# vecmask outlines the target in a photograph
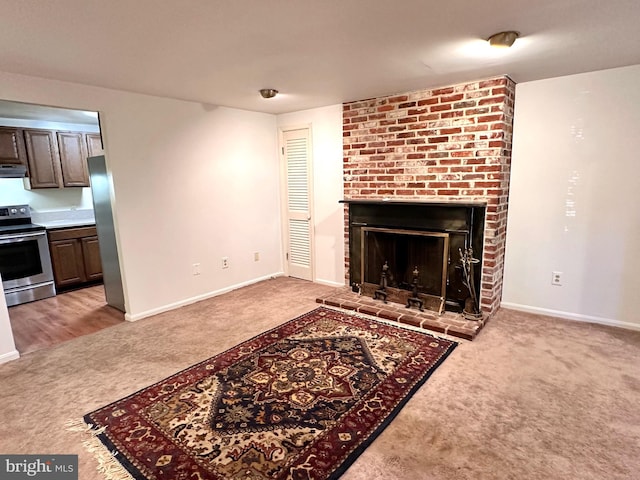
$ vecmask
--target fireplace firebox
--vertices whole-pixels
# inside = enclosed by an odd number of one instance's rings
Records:
[[[445,301],[449,248],[449,234],[442,232],[420,231],[372,227],[361,227],[361,271],[359,289],[365,294],[375,298],[383,296],[385,300],[423,307],[442,313]],[[384,271],[384,285],[382,285],[382,271]],[[379,290],[384,287],[384,291]]]
[[[465,271],[461,256],[472,252],[472,256],[482,260],[484,223],[486,204],[482,202],[463,203],[453,202],[417,202],[373,200],[342,200],[348,207],[348,263],[349,283],[353,290],[380,300],[405,304],[409,308],[424,308],[441,313],[445,310],[460,312],[468,311],[472,294],[480,291],[481,269],[477,268],[470,273]]]

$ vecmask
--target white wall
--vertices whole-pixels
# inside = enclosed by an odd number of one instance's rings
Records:
[[[640,133],[640,66],[629,67],[519,84],[516,91],[512,168],[503,298],[503,306],[577,319],[640,329],[637,299],[640,288],[640,181],[637,143]],[[552,271],[562,271],[562,286],[551,286]]]
[[[23,179],[17,178],[0,178],[0,205],[29,204],[33,210],[40,212],[59,210],[82,209],[93,209],[91,190],[89,187],[84,188],[78,187],[59,189],[43,189],[25,190]]]
[[[135,319],[282,273],[276,116],[61,82],[0,72],[0,90],[3,99],[85,110],[99,111],[108,166],[112,174],[115,193],[115,213],[128,318]],[[202,275],[192,275],[192,263],[200,263]],[[230,268],[223,270],[220,263],[223,256],[229,257]],[[260,252],[260,262],[254,262],[255,251]]]
[[[314,226],[315,254],[314,282],[340,286],[344,285],[344,216],[343,205],[338,203],[343,197],[342,143],[342,104],[279,115],[276,119],[279,129],[304,126],[310,126],[312,134]]]
[[[8,313],[1,278],[0,276],[0,363],[2,363],[19,358],[19,354],[15,347],[10,321]]]

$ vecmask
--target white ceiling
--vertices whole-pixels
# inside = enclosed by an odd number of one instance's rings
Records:
[[[0,0],[0,70],[123,90],[272,113],[280,113],[485,78],[507,73],[516,83],[640,63],[640,0],[385,0]],[[484,39],[496,32],[513,29],[522,33],[512,48],[500,55],[486,51]],[[276,88],[282,93],[270,101],[259,97],[259,88]]]

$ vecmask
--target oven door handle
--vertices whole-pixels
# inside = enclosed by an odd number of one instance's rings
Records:
[[[46,236],[46,232],[42,231],[41,232],[29,233],[12,234],[4,235],[0,235],[0,244],[7,243],[13,243],[13,242],[26,240],[33,237]]]

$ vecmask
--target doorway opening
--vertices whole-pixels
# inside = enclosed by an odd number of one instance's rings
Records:
[[[0,205],[26,205],[31,215],[31,222],[46,231],[48,249],[53,265],[56,296],[27,303],[16,303],[13,298],[7,310],[17,350],[22,354],[52,345],[124,321],[124,314],[108,305],[104,290],[102,248],[98,246],[99,219],[94,214],[94,198],[87,158],[104,154],[99,112],[30,104],[0,99],[0,163],[21,164],[26,172],[22,177],[8,176],[0,179]]]

